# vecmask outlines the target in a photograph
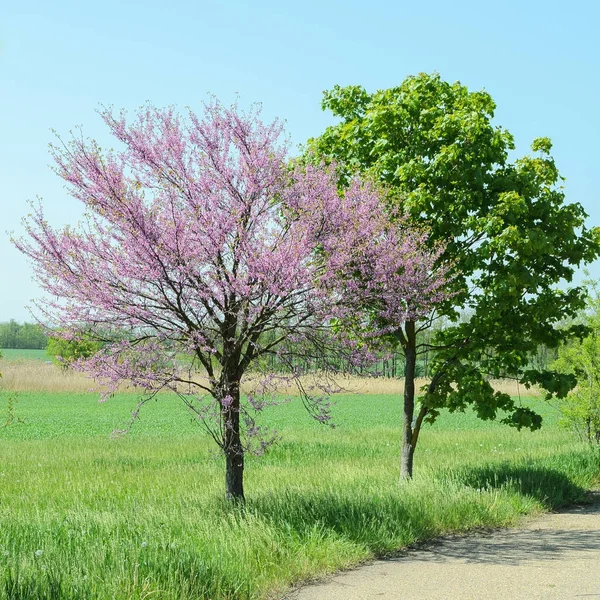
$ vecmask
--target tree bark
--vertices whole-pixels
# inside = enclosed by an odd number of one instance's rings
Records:
[[[588,417],[586,420],[586,431],[588,442],[591,443],[592,441],[591,422],[591,418]]]
[[[402,434],[402,447],[401,452],[400,475],[401,480],[411,479],[413,474],[413,460],[416,443],[413,434],[413,425],[415,402],[415,382],[416,356],[416,343],[415,326],[414,322],[407,322],[406,327],[406,336],[403,347],[405,358],[405,367]]]
[[[243,485],[244,459],[244,454],[241,444],[236,448],[226,449],[225,453],[226,461],[226,499],[230,501],[243,502],[245,501]]]
[[[223,433],[223,449],[226,461],[226,472],[225,477],[226,499],[231,501],[244,502],[243,476],[244,470],[244,449],[241,441],[240,424],[240,405],[239,382],[233,382],[225,388],[226,392],[223,397],[228,396],[232,399],[228,407],[222,407],[224,424]]]
[[[401,455],[400,474],[400,478],[404,481],[412,479],[413,475],[413,460],[415,447],[408,441],[407,443],[405,436],[403,435]]]

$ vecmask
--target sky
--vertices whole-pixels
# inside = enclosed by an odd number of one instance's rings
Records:
[[[459,81],[473,90],[486,89],[497,103],[495,122],[515,135],[518,155],[526,154],[534,137],[547,136],[553,140],[553,154],[565,182],[567,201],[581,203],[589,215],[588,226],[600,225],[600,195],[595,176],[598,170],[600,130],[600,38],[598,34],[600,3],[592,1],[510,0],[499,2],[432,0],[428,2],[329,0],[294,2],[268,1],[104,0],[100,3],[60,0],[0,1],[0,320],[33,320],[26,307],[40,294],[30,265],[10,243],[8,234],[22,235],[21,219],[28,213],[28,200],[42,197],[48,221],[56,226],[77,222],[82,208],[65,191],[62,181],[51,171],[48,144],[54,139],[51,129],[68,138],[70,129],[81,124],[85,135],[111,146],[96,110],[103,104],[133,110],[149,100],[155,105],[197,108],[211,93],[227,104],[238,97],[242,106],[261,101],[265,120],[281,118],[295,146],[322,132],[334,119],[320,108],[322,92],[336,85],[360,84],[370,91],[399,85],[407,75],[437,71],[446,81]],[[600,277],[599,262],[590,267],[593,277]]]

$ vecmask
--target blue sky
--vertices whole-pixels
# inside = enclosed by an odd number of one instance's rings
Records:
[[[241,2],[104,0],[100,3],[59,0],[53,2],[4,0],[0,7],[0,315],[0,321],[30,319],[25,306],[39,294],[30,266],[10,244],[4,231],[22,232],[20,220],[27,212],[27,199],[43,196],[48,219],[55,225],[76,221],[81,210],[49,168],[48,142],[52,141],[51,127],[66,136],[72,127],[82,124],[87,135],[109,143],[95,109],[102,103],[133,110],[147,100],[159,105],[199,106],[209,91],[228,103],[239,93],[241,105],[261,101],[265,118],[281,117],[295,145],[321,132],[332,120],[320,107],[321,92],[335,85],[361,84],[371,91],[399,84],[408,74],[436,71],[449,81],[459,80],[471,89],[487,89],[498,105],[495,121],[515,134],[518,154],[525,154],[533,137],[545,135],[553,139],[555,160],[566,179],[567,199],[582,203],[590,216],[589,225],[600,225],[600,195],[596,181],[600,132],[600,44],[598,34],[600,3],[576,0],[561,2],[529,0],[496,2],[434,1],[423,3],[397,1]],[[600,265],[595,264],[591,274],[600,278]]]

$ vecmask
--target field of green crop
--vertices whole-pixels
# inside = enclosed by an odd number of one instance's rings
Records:
[[[496,423],[482,423],[470,415],[443,415],[438,424],[425,428],[417,453],[415,481],[398,485],[399,427],[399,399],[388,396],[340,396],[334,412],[337,428],[331,429],[311,421],[298,401],[266,413],[264,421],[281,432],[281,441],[263,457],[247,459],[246,507],[230,506],[223,499],[223,463],[215,445],[174,397],[164,396],[145,406],[130,435],[113,439],[111,432],[126,425],[137,398],[124,394],[99,405],[94,394],[46,393],[0,393],[0,600],[166,599],[250,599],[279,596],[290,585],[445,532],[514,523],[522,515],[582,499],[584,490],[600,481],[600,457],[558,426],[556,412],[538,400],[532,400],[544,410],[546,425],[538,432],[517,432]]]
[[[0,349],[0,353],[3,360],[11,361],[20,359],[50,361],[45,349]]]

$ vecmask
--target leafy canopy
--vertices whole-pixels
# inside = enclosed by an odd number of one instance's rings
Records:
[[[388,206],[396,211],[400,206],[413,224],[428,227],[430,245],[443,241],[446,246],[438,261],[454,264],[455,276],[449,284],[452,293],[431,318],[446,318],[450,324],[435,335],[433,378],[422,401],[429,407],[427,419],[434,419],[440,406],[460,411],[472,403],[480,418],[495,418],[499,408],[507,411],[506,421],[513,426],[538,428],[542,418],[527,409],[516,405],[508,395],[493,390],[487,378],[514,377],[526,385],[539,384],[551,395],[564,397],[573,384],[572,379],[554,371],[529,368],[529,357],[541,343],[553,348],[574,332],[556,327],[563,318],[574,315],[585,304],[582,287],[565,288],[577,267],[599,256],[599,230],[585,228],[586,215],[580,203],[566,203],[558,169],[550,153],[550,139],[538,138],[531,144],[534,154],[512,161],[508,158],[515,145],[510,132],[493,124],[495,104],[488,92],[470,92],[463,84],[444,82],[436,73],[408,77],[400,86],[369,93],[360,86],[336,87],[324,93],[322,106],[340,120],[317,138],[309,141],[309,156],[338,162],[342,187],[357,173],[369,175],[388,187]]]
[[[46,350],[47,355],[51,358],[53,363],[66,369],[74,362],[91,357],[96,353],[101,350],[102,346],[101,342],[91,339],[86,339],[84,336],[79,339],[65,339],[59,336],[49,338]]]

